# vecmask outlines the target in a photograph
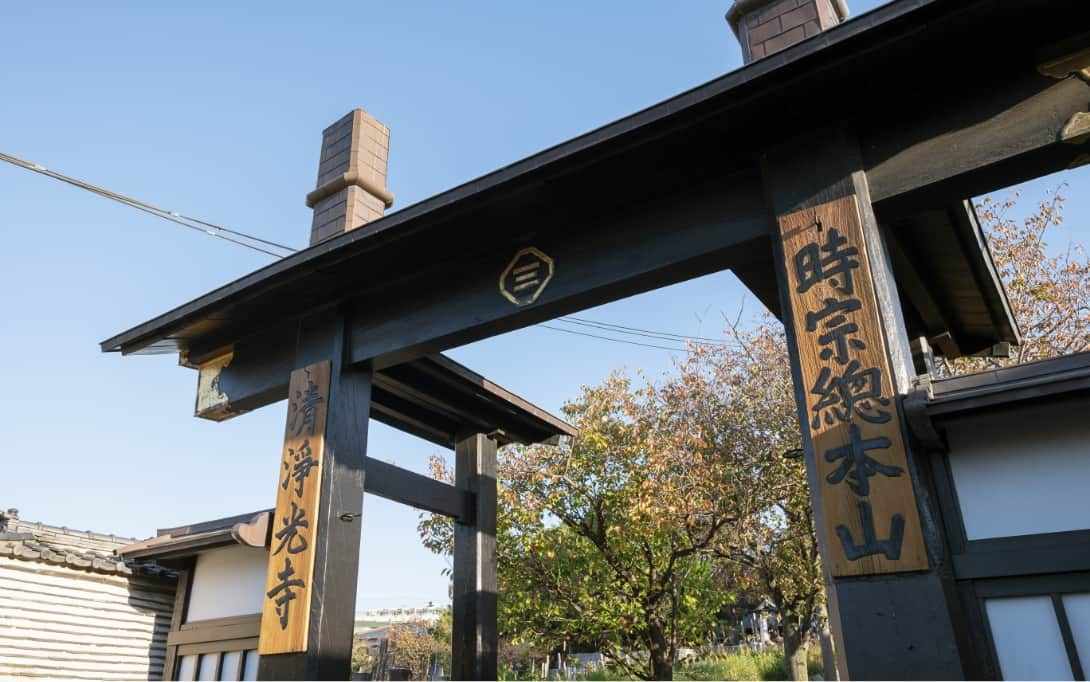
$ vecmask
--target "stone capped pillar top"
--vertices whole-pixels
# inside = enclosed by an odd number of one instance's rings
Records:
[[[838,24],[848,17],[848,9],[845,0],[736,0],[725,17],[741,43],[744,62],[749,63],[789,47]]]
[[[323,136],[316,189],[307,195],[307,205],[314,209],[310,241],[312,245],[382,217],[386,208],[392,206],[394,198],[386,187],[390,130],[385,125],[361,109],[355,109],[323,131]]]

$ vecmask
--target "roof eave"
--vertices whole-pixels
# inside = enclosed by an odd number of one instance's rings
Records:
[[[384,217],[356,230],[338,236],[273,263],[185,304],[101,342],[102,351],[128,354],[150,349],[155,353],[182,350],[170,337],[186,325],[214,316],[217,309],[255,295],[274,285],[278,275],[290,273],[307,265],[314,266],[349,257],[386,241],[402,238],[411,230],[398,229],[417,220],[431,216],[478,196],[506,192],[534,173],[559,172],[559,167],[583,152],[594,149],[604,154],[640,134],[653,135],[655,128],[681,125],[688,119],[696,120],[709,102],[715,101],[730,105],[732,92],[743,86],[754,86],[770,91],[790,85],[790,78],[775,78],[791,65],[812,58],[823,50],[855,39],[875,27],[890,23],[942,0],[905,0],[884,6],[841,24],[775,55],[752,63],[669,99]]]
[[[153,538],[128,545],[117,550],[118,555],[128,559],[153,560],[167,560],[193,556],[201,552],[226,546],[237,545],[253,547],[267,547],[269,538],[271,510],[245,515],[249,520],[240,520],[236,517],[208,522],[178,529],[166,529]],[[202,529],[195,532],[188,532],[195,528]]]

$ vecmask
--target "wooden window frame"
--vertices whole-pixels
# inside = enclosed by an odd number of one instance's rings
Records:
[[[1090,592],[1090,572],[1071,573],[1003,578],[975,581],[973,592],[977,608],[981,614],[984,626],[982,634],[986,637],[988,655],[998,678],[1002,675],[985,605],[985,600],[1024,597],[1050,597],[1074,680],[1086,680],[1085,667],[1079,656],[1062,599],[1064,595]]]
[[[214,654],[218,656],[216,678],[221,679],[224,654],[236,651],[241,652],[236,672],[229,679],[240,680],[244,669],[247,650],[257,650],[259,639],[261,614],[246,615],[189,622],[170,632],[167,639],[168,659],[170,663],[169,674],[165,679],[177,680],[181,657],[192,655],[198,656],[195,668],[198,672],[203,656]]]
[[[930,455],[931,474],[939,504],[941,520],[946,537],[949,563],[968,625],[974,660],[964,662],[975,670],[966,669],[966,674],[979,679],[1002,679],[1002,673],[985,606],[985,599],[1027,596],[1049,596],[1052,602],[1074,679],[1085,680],[1090,661],[1080,661],[1062,599],[1063,594],[1090,592],[1090,529],[968,540],[948,454],[934,451]]]
[[[176,680],[178,660],[177,647],[169,645],[169,636],[180,629],[185,615],[188,609],[188,605],[191,592],[195,565],[195,558],[190,558],[179,568],[170,628],[168,635],[168,643],[166,647],[166,656],[162,672],[162,680]]]

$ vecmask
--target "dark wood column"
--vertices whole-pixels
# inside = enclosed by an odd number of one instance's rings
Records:
[[[295,364],[300,367],[326,359],[332,361],[319,509],[313,542],[316,546],[308,629],[308,647],[305,653],[281,654],[260,657],[258,679],[279,680],[348,680],[350,672],[361,534],[368,421],[370,410],[372,372],[369,363],[352,365],[345,362],[349,325],[343,310],[317,314],[300,324]]]
[[[895,284],[881,230],[875,218],[858,145],[849,132],[831,130],[782,145],[761,157],[766,196],[773,211],[771,231],[800,423],[829,598],[830,623],[836,639],[839,669],[843,679],[963,679],[958,642],[960,613],[944,561],[945,546],[930,487],[904,428],[900,405],[914,374]],[[847,267],[846,250],[854,250]]]
[[[454,535],[452,658],[451,680],[493,680],[497,678],[498,665],[496,542],[496,516],[497,510],[496,473],[497,442],[482,434],[476,434],[460,440],[456,445],[455,486],[472,494],[470,523],[456,521]]]

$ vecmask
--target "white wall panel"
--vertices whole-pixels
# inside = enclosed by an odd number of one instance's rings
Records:
[[[1090,505],[1087,501],[1087,492],[1090,488],[1090,420],[1086,416],[1087,403],[1076,403],[1062,406],[1040,405],[1013,412],[996,413],[951,421],[946,428],[950,448],[949,459],[968,540],[1073,530],[1090,529]]]
[[[268,552],[264,549],[235,545],[203,552],[197,557],[186,622],[218,618],[254,614],[262,611]]]

